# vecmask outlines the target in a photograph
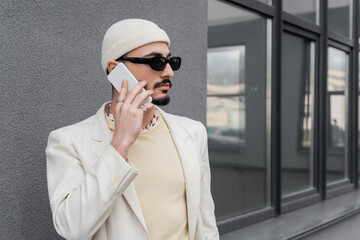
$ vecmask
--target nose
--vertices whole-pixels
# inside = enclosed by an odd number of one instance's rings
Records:
[[[163,71],[162,70],[162,74],[161,74],[163,78],[172,78],[174,76],[174,72],[171,67],[169,63],[167,63]]]

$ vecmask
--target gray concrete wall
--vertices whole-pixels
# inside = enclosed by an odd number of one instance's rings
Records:
[[[48,135],[51,130],[79,121],[95,113],[102,103],[111,97],[110,87],[101,69],[100,58],[102,37],[108,27],[114,22],[127,18],[145,18],[155,22],[167,31],[172,41],[171,49],[172,53],[183,57],[183,67],[173,78],[172,101],[165,109],[169,112],[187,116],[204,122],[206,111],[206,63],[207,41],[207,0],[160,0],[152,1],[131,0],[109,1],[92,0],[82,1],[30,0],[20,1],[2,0],[0,4],[0,53],[0,88],[1,94],[0,113],[0,150],[0,239],[60,239],[54,229],[47,195],[45,149]]]

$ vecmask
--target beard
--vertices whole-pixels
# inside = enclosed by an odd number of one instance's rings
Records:
[[[152,103],[159,106],[163,106],[167,105],[170,101],[170,97],[167,95],[162,97],[157,98],[153,98]]]
[[[158,98],[153,98],[152,103],[159,106],[164,106],[170,103],[170,98],[167,91],[163,91],[164,95],[166,92],[166,95]],[[160,87],[165,84],[169,84],[169,88],[173,87],[171,82],[170,79],[164,79],[163,81],[155,83],[154,85],[154,89],[158,87]],[[145,89],[148,89],[148,86],[145,86]]]

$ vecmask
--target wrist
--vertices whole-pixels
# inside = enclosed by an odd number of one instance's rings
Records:
[[[119,153],[124,159],[127,159],[128,152],[131,145],[132,144],[127,143],[123,141],[119,141],[119,140],[114,139],[110,142],[110,146],[111,144]]]

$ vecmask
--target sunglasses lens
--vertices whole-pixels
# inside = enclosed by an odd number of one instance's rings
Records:
[[[162,71],[165,67],[166,63],[166,59],[162,57],[154,57],[151,62],[150,65],[151,68],[157,71]]]
[[[168,60],[166,58],[162,57],[153,57],[150,63],[150,66],[153,70],[160,71],[164,70],[166,66],[166,65],[168,61],[170,65],[173,71],[177,71],[180,68],[181,64],[181,58],[179,57],[172,57]]]
[[[181,64],[181,57],[172,57],[171,59],[170,57],[170,62],[169,62],[171,67],[173,71],[177,71],[180,68]]]

